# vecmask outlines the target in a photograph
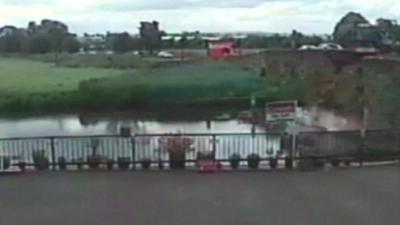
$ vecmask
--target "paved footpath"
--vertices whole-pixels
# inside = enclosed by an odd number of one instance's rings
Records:
[[[46,173],[16,176],[0,176],[0,225],[210,225],[400,225],[400,166],[385,166],[380,167],[342,169],[314,172],[287,171],[267,172],[227,172],[219,174],[199,174],[192,172],[118,172]]]

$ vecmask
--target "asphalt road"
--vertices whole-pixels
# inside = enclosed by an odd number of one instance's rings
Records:
[[[315,172],[284,171],[272,172],[227,172],[219,174],[207,174],[203,175],[192,172],[119,172],[47,173],[34,175],[12,176],[0,177],[0,225],[193,225],[262,225],[400,225],[400,166],[386,166],[357,169],[343,169]]]

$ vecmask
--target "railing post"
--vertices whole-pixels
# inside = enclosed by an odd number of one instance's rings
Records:
[[[51,153],[51,158],[52,164],[51,162],[52,168],[53,169],[51,170],[56,171],[56,164],[55,149],[55,144],[54,137],[51,137],[50,140],[51,150],[50,155]]]
[[[217,142],[217,138],[216,134],[213,134],[212,137],[212,146],[213,158],[216,159],[216,153],[217,145],[216,147]]]
[[[131,137],[131,144],[132,160],[132,170],[136,170],[136,142],[135,138],[136,136],[134,135],[132,136]]]
[[[362,167],[363,167],[363,156],[366,145],[365,141],[366,137],[366,131],[364,128],[361,132],[361,144],[359,150],[359,166]]]

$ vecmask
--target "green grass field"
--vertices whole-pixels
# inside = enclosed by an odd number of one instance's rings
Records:
[[[220,101],[222,99],[248,98],[252,95],[264,96],[265,90],[265,82],[257,73],[240,65],[218,62],[209,62],[175,65],[156,69],[149,67],[136,70],[119,70],[96,68],[75,68],[55,67],[54,64],[25,59],[2,57],[0,61],[0,109],[14,111],[33,111],[50,109],[81,109],[93,107],[122,107],[139,106],[149,104],[165,104],[174,103],[179,104]]]
[[[0,97],[18,95],[27,95],[39,93],[67,92],[77,90],[80,82],[84,80],[95,78],[112,77],[122,73],[121,71],[108,69],[82,68],[76,69],[56,67],[52,64],[32,61],[22,59],[6,58],[0,58]]]

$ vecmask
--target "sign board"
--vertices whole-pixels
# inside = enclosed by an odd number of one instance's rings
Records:
[[[281,121],[284,120],[284,121],[291,120],[295,120],[297,116],[297,111],[298,105],[297,101],[282,101],[280,102],[276,102],[268,103],[266,106],[266,121],[269,122]]]

